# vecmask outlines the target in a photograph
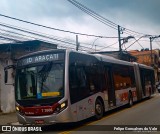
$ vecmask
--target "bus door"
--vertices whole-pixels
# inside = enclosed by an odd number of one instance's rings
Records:
[[[91,109],[93,105],[91,103],[92,100],[91,99],[89,96],[89,89],[87,85],[87,80],[86,73],[84,67],[85,66],[77,65],[73,67],[70,67],[70,96],[72,107],[72,111],[74,112],[76,111],[77,118],[78,122],[80,120],[82,120],[91,116]],[[75,119],[75,116],[74,117]]]
[[[94,99],[95,98],[91,95],[95,93],[90,90],[89,79],[89,75],[93,80],[93,73],[96,71],[91,71],[94,69],[91,69],[91,68],[93,64],[90,64],[93,62],[94,64],[97,60],[92,58],[91,56],[75,53],[70,53],[69,78],[69,85],[70,95],[71,107],[71,111],[73,112],[72,116],[74,116],[74,120],[76,120],[76,117],[78,121],[81,120],[82,120],[92,116],[93,115],[92,110],[94,105],[93,101]],[[92,89],[94,89],[93,86],[92,84]]]
[[[141,79],[142,89],[143,97],[146,96],[146,92],[145,81],[145,74],[143,70],[140,71]]]
[[[111,67],[105,67],[105,75],[107,87],[108,97],[108,101],[109,107],[113,107],[116,106],[116,100],[114,86],[114,81],[112,73],[112,71]]]

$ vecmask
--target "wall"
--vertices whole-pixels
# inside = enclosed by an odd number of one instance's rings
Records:
[[[0,98],[1,106],[0,104],[2,112],[5,113],[14,112],[15,110],[15,105],[14,90],[14,86],[12,85],[5,85],[4,80],[4,68],[7,64],[9,64],[7,65],[12,64],[12,61],[11,60],[7,61],[9,63],[6,63],[6,61],[2,60],[0,62],[0,67],[1,77],[0,82],[1,80],[0,89],[1,93],[0,96],[1,94]],[[9,68],[9,72],[8,75],[9,73],[8,83],[13,83],[14,79],[12,78],[11,73],[14,70],[10,69]]]

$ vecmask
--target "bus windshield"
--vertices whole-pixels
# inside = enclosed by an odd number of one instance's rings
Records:
[[[60,63],[48,62],[40,65],[28,67],[20,68],[22,69],[17,69],[16,78],[16,89],[15,87],[16,95],[16,100],[26,100],[43,99],[59,97],[62,98],[64,95],[64,89],[63,85],[64,77],[64,63]]]

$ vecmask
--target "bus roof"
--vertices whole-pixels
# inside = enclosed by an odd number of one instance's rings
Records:
[[[154,70],[153,67],[142,64],[140,64],[138,63],[140,68],[142,68]]]
[[[81,52],[73,50],[67,49],[52,49],[50,50],[44,50],[31,53],[23,56],[18,59],[21,59],[26,58],[30,56],[42,54],[46,53],[57,52],[63,52],[67,51],[68,53],[72,52],[88,55],[93,56],[99,60],[100,61],[102,61],[112,63],[119,64],[123,65],[134,66],[134,64],[138,64],[140,67],[148,69],[153,69],[152,67],[142,64],[140,64],[135,62],[131,63],[133,62],[129,62],[117,59],[113,57],[105,55],[99,54],[92,54],[85,52]]]
[[[95,55],[98,59],[98,56],[101,60],[102,61],[112,63],[125,65],[132,66],[134,65],[130,62],[125,61],[117,59],[113,57],[99,54],[97,55],[96,53]]]
[[[117,59],[113,57],[105,55],[99,54],[92,54],[85,52],[80,52],[73,50],[68,50],[68,52],[74,52],[83,54],[93,56],[99,60],[100,61],[102,61],[112,63],[124,65],[132,66],[134,65],[130,62],[125,61]]]

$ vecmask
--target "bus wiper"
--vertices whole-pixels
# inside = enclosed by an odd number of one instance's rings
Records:
[[[45,82],[47,78],[49,73],[51,70],[52,66],[52,62],[47,63],[49,64],[44,65],[40,71],[38,73],[40,77],[41,77],[43,82]]]
[[[24,96],[22,99],[35,98],[36,98],[36,95],[32,95],[34,96]]]

